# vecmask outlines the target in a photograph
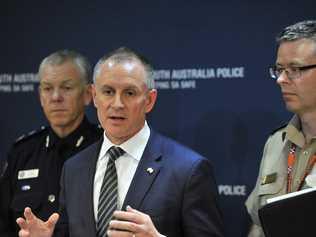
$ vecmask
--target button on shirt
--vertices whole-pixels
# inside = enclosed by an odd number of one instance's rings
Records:
[[[146,122],[145,122],[144,126],[138,133],[128,140],[120,145],[119,145],[125,152],[125,154],[118,158],[115,162],[118,178],[118,208],[121,209],[130,185],[144,151],[150,135],[150,130]],[[93,201],[94,207],[94,213],[95,219],[97,222],[98,204],[100,191],[107,165],[109,157],[107,153],[108,149],[112,146],[117,146],[110,141],[104,133],[104,139],[101,148],[96,166],[96,171],[94,181]]]

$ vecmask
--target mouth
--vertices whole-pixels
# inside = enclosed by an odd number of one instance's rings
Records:
[[[287,92],[282,92],[282,95],[285,100],[288,99],[289,99],[294,96],[296,96],[296,94],[295,93]]]
[[[126,119],[125,117],[121,116],[109,116],[109,119],[115,121],[122,121]]]
[[[289,92],[282,92],[283,97],[284,96],[288,96],[295,95],[295,93]]]
[[[62,109],[54,109],[50,111],[52,112],[50,113],[60,113],[65,112],[68,110]]]

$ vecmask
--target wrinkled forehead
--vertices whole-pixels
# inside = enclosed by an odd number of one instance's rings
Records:
[[[116,67],[114,66],[119,66],[123,67],[126,71],[131,72],[135,67],[140,66],[141,66],[140,62],[135,59],[133,59],[117,60],[110,58],[104,62],[104,66],[110,69]]]
[[[316,41],[310,39],[302,38],[303,39],[299,39],[290,41],[283,41],[279,44],[278,48],[278,52],[281,51],[291,51],[302,52],[306,51],[308,53],[316,55]]]
[[[101,67],[99,73],[96,78],[97,80],[100,79],[114,79],[116,80],[126,78],[134,79],[145,83],[146,77],[146,72],[143,65],[138,61],[136,60],[130,60],[118,61],[112,60],[111,58],[107,60],[101,65]]]
[[[82,76],[78,68],[72,63],[68,62],[60,65],[45,65],[42,69],[39,74],[40,83],[62,83],[72,81],[73,83],[82,84],[84,83],[82,79]]]

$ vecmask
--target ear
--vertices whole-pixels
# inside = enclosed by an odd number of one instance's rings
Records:
[[[41,106],[43,107],[43,103],[44,103],[42,98],[40,86],[38,86],[38,94]]]
[[[147,99],[146,103],[145,112],[148,113],[152,110],[155,104],[157,97],[157,91],[156,89],[153,89],[149,90],[149,91],[147,95]]]
[[[91,87],[91,92],[94,104],[94,105],[97,109],[96,96],[96,88],[95,84],[92,84]]]
[[[84,102],[86,106],[90,104],[92,99],[92,92],[91,85],[89,84],[87,85],[85,85],[84,90],[84,95],[83,93],[84,98]]]

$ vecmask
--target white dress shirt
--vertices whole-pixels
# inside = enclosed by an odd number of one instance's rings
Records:
[[[126,153],[117,159],[116,158],[115,165],[117,170],[118,180],[118,208],[121,209],[131,182],[135,173],[140,160],[142,156],[150,135],[150,130],[148,126],[146,120],[144,126],[137,134],[125,142],[119,145]],[[104,133],[104,138],[99,155],[96,166],[96,171],[94,179],[93,197],[94,211],[94,215],[97,223],[98,205],[101,187],[106,169],[109,156],[107,153],[108,149],[112,146],[117,146],[111,142]]]

